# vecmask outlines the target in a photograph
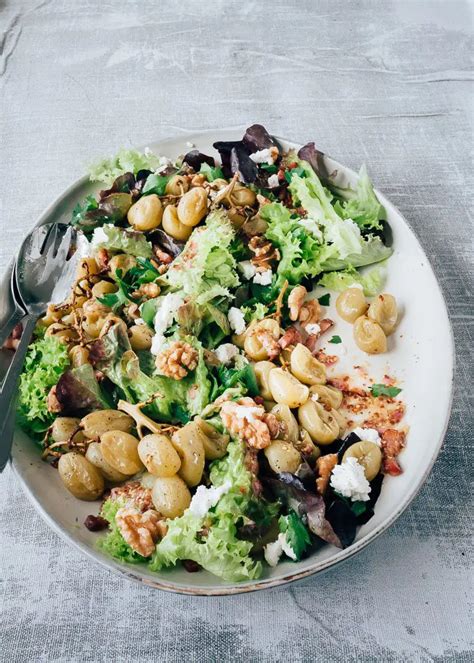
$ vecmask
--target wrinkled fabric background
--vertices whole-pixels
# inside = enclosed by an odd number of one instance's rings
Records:
[[[16,479],[8,469],[0,478],[0,660],[9,662],[142,661],[472,661],[471,625],[468,612],[472,591],[469,560],[470,538],[468,478],[472,451],[472,228],[469,217],[472,188],[472,3],[459,1],[275,0],[271,2],[114,0],[0,0],[0,267],[3,271],[41,210],[82,173],[90,159],[160,138],[216,127],[236,127],[262,121],[272,132],[303,142],[313,138],[321,149],[353,168],[365,160],[376,184],[404,213],[420,239],[443,287],[455,334],[457,361],[453,413],[445,443],[428,483],[396,524],[355,558],[335,570],[285,588],[231,598],[193,598],[162,593],[129,582],[95,566],[53,534],[29,505]]]

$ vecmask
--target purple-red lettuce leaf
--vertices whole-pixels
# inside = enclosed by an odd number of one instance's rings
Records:
[[[321,539],[340,548],[344,546],[325,515],[326,507],[324,500],[321,496],[310,492],[305,489],[303,483],[295,476],[289,473],[280,473],[277,478],[266,479],[265,482],[271,489],[275,496],[281,500],[288,508],[292,509],[301,517],[305,520],[310,531]]]

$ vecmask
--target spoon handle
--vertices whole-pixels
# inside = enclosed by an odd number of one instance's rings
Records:
[[[15,402],[18,391],[18,381],[23,367],[24,361],[28,347],[38,316],[30,314],[24,319],[24,327],[20,343],[15,353],[14,357],[2,384],[0,390],[0,413],[4,413],[3,419],[0,422],[0,472],[2,472],[6,465],[10,454],[12,444],[15,425]]]

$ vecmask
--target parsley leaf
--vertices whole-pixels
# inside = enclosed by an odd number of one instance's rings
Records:
[[[199,172],[204,175],[205,175],[208,181],[211,182],[215,180],[224,178],[223,172],[220,166],[214,167],[210,166],[209,164],[204,162],[202,164]]]
[[[393,398],[398,395],[401,391],[401,389],[397,387],[384,385],[385,384],[375,384],[370,387],[371,394],[375,397],[384,396]]]
[[[318,302],[323,306],[329,306],[330,302],[330,293],[327,293],[322,296],[318,298]]]
[[[275,174],[279,171],[278,170],[277,166],[273,164],[263,163],[259,165],[262,169],[266,171],[270,174]]]
[[[339,344],[342,343],[342,340],[340,336],[336,335],[334,335],[329,341],[329,343],[335,344]]]
[[[136,301],[130,296],[133,288],[123,277],[123,273],[121,269],[117,269],[115,273],[115,278],[118,288],[116,292],[106,294],[102,297],[98,298],[99,302],[111,308],[115,311],[122,306],[127,304],[131,301]]]
[[[351,504],[351,509],[353,513],[354,513],[356,517],[366,512],[367,506],[366,502],[360,501],[356,501]]]
[[[291,183],[293,177],[295,176],[306,177],[306,173],[304,168],[300,166],[296,166],[298,167],[292,169],[285,172],[285,178],[288,183]]]
[[[298,560],[300,560],[302,555],[311,544],[311,539],[308,531],[301,519],[295,511],[291,511],[287,516],[281,516],[279,519],[279,526],[280,532],[285,533],[288,542]]]
[[[151,194],[164,195],[166,186],[170,178],[168,176],[164,176],[157,174],[150,174],[147,179],[143,188],[142,193],[145,194]]]

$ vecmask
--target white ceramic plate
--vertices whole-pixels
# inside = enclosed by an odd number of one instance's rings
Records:
[[[354,363],[367,365],[372,376],[379,381],[387,371],[399,379],[403,390],[401,394],[407,406],[404,422],[410,427],[406,448],[399,458],[405,472],[399,477],[386,477],[375,511],[375,516],[359,530],[354,544],[343,551],[328,545],[301,562],[283,562],[273,569],[266,568],[261,580],[236,584],[225,583],[204,571],[190,575],[181,567],[154,575],[144,566],[121,564],[95,549],[99,535],[90,532],[82,525],[86,515],[98,511],[98,504],[81,502],[70,495],[61,484],[57,471],[40,460],[38,449],[21,430],[16,431],[12,456],[13,466],[34,506],[53,529],[95,561],[116,572],[160,589],[199,595],[214,595],[246,592],[283,584],[324,570],[352,556],[372,541],[397,519],[415,496],[426,479],[439,452],[447,427],[451,404],[453,363],[453,339],[443,296],[428,260],[415,235],[402,215],[381,193],[377,194],[386,208],[394,239],[394,254],[388,263],[386,291],[394,294],[403,309],[403,317],[395,334],[391,337],[389,353],[367,358],[353,344],[350,326],[343,322],[330,309],[328,315],[337,321],[334,332],[342,337],[347,353],[332,370],[334,374],[343,372],[344,366],[350,370]],[[149,146],[155,151],[172,158],[189,151],[184,140],[190,140],[205,153],[217,155],[211,146],[215,140],[239,140],[244,132],[216,131],[163,141]],[[67,222],[77,201],[99,189],[83,178],[71,187],[44,212],[38,224],[55,219]],[[328,172],[338,170],[337,180],[355,184],[355,173],[326,157]],[[293,143],[281,139],[283,147],[296,147]]]

